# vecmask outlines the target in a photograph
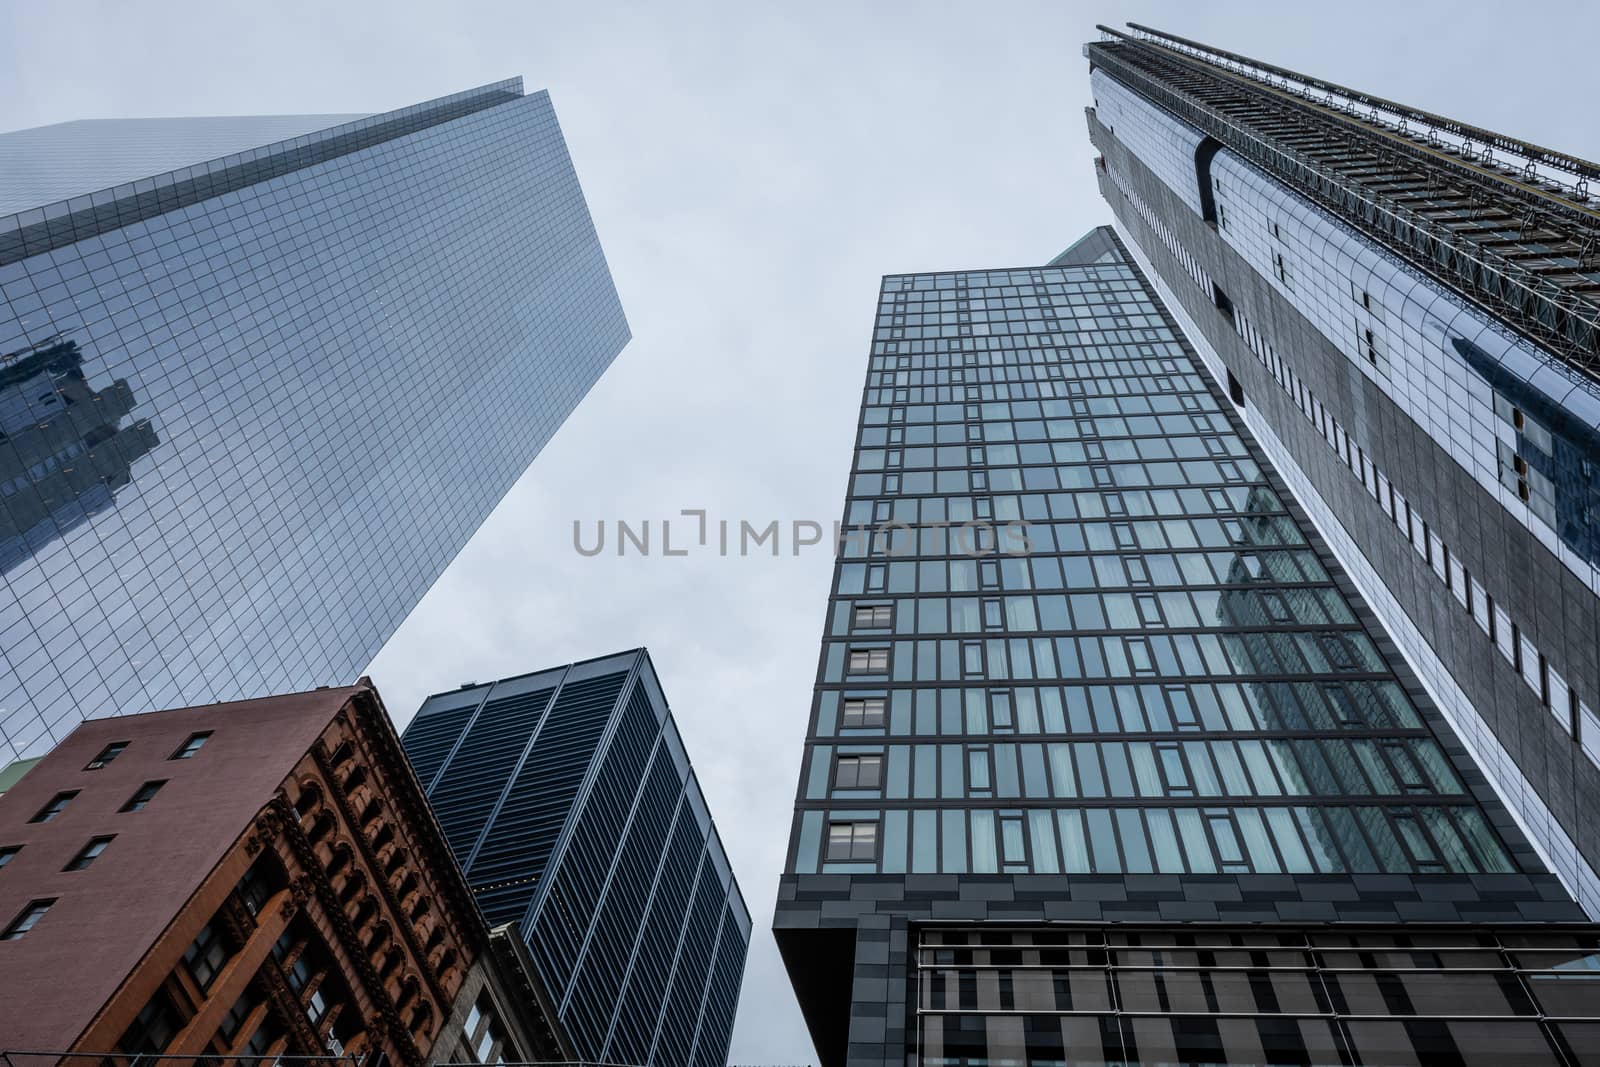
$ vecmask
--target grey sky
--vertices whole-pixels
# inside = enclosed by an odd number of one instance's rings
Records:
[[[1593,76],[1600,7],[1519,2],[1513,30],[1503,3],[1339,3],[1285,19],[1278,4],[871,4],[330,3],[8,2],[0,10],[0,130],[92,117],[371,111],[390,109],[515,74],[550,90],[634,333],[633,341],[373,665],[372,673],[401,726],[429,692],[646,644],[650,648],[756,922],[732,1061],[799,1064],[816,1061],[767,928],[784,849],[831,565],[824,551],[777,558],[580,558],[571,547],[572,520],[655,519],[702,506],[715,518],[831,522],[840,512],[878,279],[885,272],[1040,264],[1110,214],[1095,190],[1083,117],[1089,89],[1080,47],[1098,22],[1140,21],[1597,159]]]

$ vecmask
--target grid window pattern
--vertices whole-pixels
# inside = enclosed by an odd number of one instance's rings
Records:
[[[1600,417],[1600,407],[1582,386],[1525,340],[1491,326],[1481,313],[1383,253],[1347,226],[1225,151],[1212,160],[1218,184],[1244,191],[1234,217],[1249,221],[1223,237],[1288,299],[1297,287],[1264,266],[1266,258],[1300,257],[1313,266],[1313,284],[1291,304],[1358,364],[1363,357],[1375,369],[1367,375],[1577,575],[1596,585],[1592,544],[1592,432],[1583,425]],[[1235,305],[1226,321],[1401,535],[1590,762],[1600,765],[1600,719],[1562,670],[1572,664],[1551,662],[1496,600],[1499,589],[1483,585],[1472,548],[1447,543],[1429,526],[1429,514],[1395,482],[1413,479],[1411,472],[1386,470],[1368,453],[1368,443],[1341,422],[1276,347],[1269,328]],[[1344,556],[1397,639],[1412,652],[1459,722],[1473,755],[1504,787],[1546,854],[1587,908],[1600,903],[1600,883],[1574,840],[1575,830],[1554,817],[1515,760],[1402,610],[1387,603],[1391,594],[1367,575],[1364,556]],[[1115,166],[1105,165],[1104,175],[1149,230],[1139,238],[1159,240],[1209,297],[1213,288],[1187,268],[1194,260]],[[1302,502],[1318,516],[1341,553],[1348,538],[1309,482],[1298,486]],[[1306,481],[1274,434],[1264,429],[1260,441],[1292,481]],[[1359,343],[1354,350],[1334,335],[1340,314],[1349,314]],[[1538,394],[1540,387],[1561,394],[1562,404]],[[1192,178],[1157,175],[1164,182]],[[1562,430],[1552,434],[1539,419]]]
[[[548,97],[511,84],[470,100],[438,101],[237,156],[228,166],[157,177],[161,210],[152,212],[131,186],[109,225],[97,199],[67,240],[40,212],[0,220],[0,234],[27,254],[0,257],[0,758],[41,752],[85,716],[207,703],[355,677],[627,341],[629,332]]]
[[[428,797],[490,923],[518,922],[543,985],[551,992],[563,1029],[586,1061],[716,1067],[725,1060],[751,923],[663,696],[642,650],[429,698],[401,738],[409,757],[428,771]]]
[[[1407,694],[1338,582],[1339,576],[1279,495],[1260,458],[1130,267],[1116,264],[888,277],[882,287],[814,711],[790,862],[795,873],[1122,874],[1445,874],[1513,872],[1517,864],[1441,739]],[[857,636],[864,615],[891,604],[887,639]]]
[[[915,953],[915,1062],[927,1067],[985,1063],[1069,1063],[1073,1065],[1323,1063],[1577,1064],[1587,1062],[1600,1037],[1600,947],[1593,930],[1452,928],[1329,928],[1062,927],[918,930]]]

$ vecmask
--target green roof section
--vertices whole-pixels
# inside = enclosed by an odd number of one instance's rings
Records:
[[[0,771],[0,794],[4,793],[17,783],[42,757],[33,758],[14,761]]]
[[[1049,266],[1082,266],[1123,261],[1123,255],[1115,240],[1111,226],[1100,226],[1091,230],[1049,262]]]

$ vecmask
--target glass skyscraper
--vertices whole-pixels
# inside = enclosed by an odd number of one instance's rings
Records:
[[[134,712],[301,689],[356,677],[625,344],[629,331],[547,94],[524,95],[519,78],[383,114],[76,122],[0,135],[0,699],[0,758],[42,752],[85,715]]]
[[[573,1048],[584,1061],[663,1067],[721,1067],[727,1055],[752,923],[649,658],[640,649],[430,697],[403,733],[403,746],[490,925],[516,923]]]
[[[1600,645],[1600,224],[1600,165],[1340,85],[1136,26],[1087,46],[1095,104],[1088,117],[1101,189],[1161,295],[1234,398],[1246,421],[1543,857],[1593,918],[1600,912]]]
[[[824,1067],[888,1065],[1584,1063],[1600,1045],[1600,935],[1529,844],[1277,471],[1109,229],[1099,229],[1044,267],[892,276],[883,279],[787,861],[773,926]]]

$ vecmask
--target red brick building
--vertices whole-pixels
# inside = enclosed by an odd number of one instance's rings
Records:
[[[0,1049],[189,1055],[353,1054],[407,1065],[424,1063],[485,937],[474,904],[407,763],[377,693],[365,680],[358,686],[84,722],[0,799]]]

